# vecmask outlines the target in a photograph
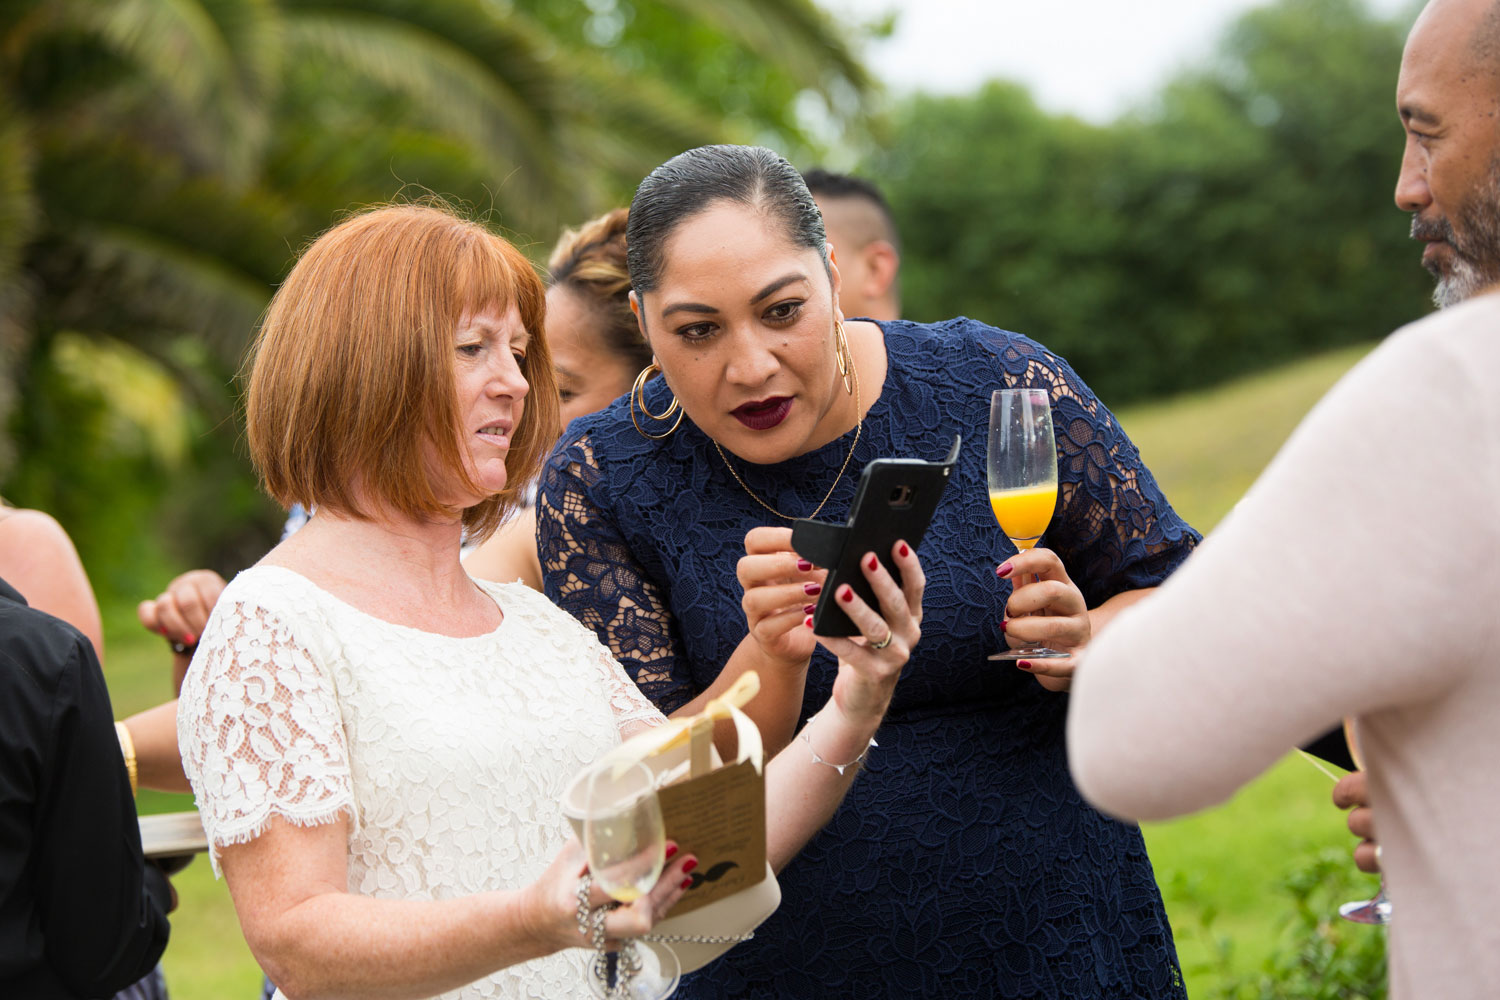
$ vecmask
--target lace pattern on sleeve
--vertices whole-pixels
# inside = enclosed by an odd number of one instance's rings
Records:
[[[677,645],[672,618],[657,584],[649,580],[627,544],[593,500],[590,492],[602,476],[590,437],[585,436],[558,448],[543,471],[537,506],[539,550],[546,596],[596,634],[645,696],[665,714],[676,710],[697,696],[689,680],[676,674]]]
[[[178,728],[184,768],[192,782],[211,850],[213,870],[219,875],[218,848],[248,842],[261,834],[272,816],[303,826],[332,822],[345,811],[357,825],[349,763],[336,696],[331,683],[283,623],[271,611],[243,600],[222,605],[207,629],[181,697]]]
[[[1139,451],[1112,414],[1065,361],[1026,338],[991,334],[985,346],[996,356],[1007,376],[1007,384],[1046,387],[1049,393],[1058,448],[1060,508],[1057,521],[1048,532],[1048,544],[1063,556],[1069,572],[1092,608],[1120,592],[1157,585],[1190,554],[1202,537],[1174,513],[1140,456]]]
[[[653,705],[604,647],[595,642],[596,654],[594,658],[602,687],[605,692],[622,741],[667,721],[660,709]]]

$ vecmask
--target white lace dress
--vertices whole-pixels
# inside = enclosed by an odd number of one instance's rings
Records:
[[[349,815],[348,891],[377,898],[439,899],[524,886],[539,877],[569,835],[558,804],[565,784],[577,771],[624,737],[663,720],[589,630],[524,585],[479,583],[504,611],[503,624],[487,635],[458,639],[393,624],[360,612],[288,569],[261,565],[237,575],[218,600],[182,689],[177,723],[183,764],[193,786],[218,874],[218,848],[256,838],[273,815],[306,826]],[[571,950],[495,973],[443,997],[569,997],[583,994],[585,951]]]

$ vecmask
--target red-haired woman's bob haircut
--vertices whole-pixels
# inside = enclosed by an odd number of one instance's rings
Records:
[[[462,512],[470,538],[487,536],[513,506],[560,432],[556,384],[544,334],[545,290],[530,262],[505,239],[437,204],[384,206],[355,215],[321,235],[301,257],[275,295],[251,350],[246,410],[249,448],[266,492],[285,507],[297,503],[364,519],[386,510],[418,518],[451,517],[455,512],[440,496],[456,482],[475,490],[460,444],[460,416],[455,387],[455,335],[462,316],[492,310],[503,315],[513,303],[531,339],[520,369],[530,386],[506,462],[506,490]]]

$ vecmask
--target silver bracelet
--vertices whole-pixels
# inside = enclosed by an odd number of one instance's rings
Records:
[[[580,933],[589,937],[594,953],[588,965],[588,973],[600,987],[604,996],[611,998],[627,998],[631,996],[630,984],[641,969],[641,961],[635,949],[634,939],[625,939],[616,955],[613,970],[605,947],[607,938],[604,924],[608,913],[621,904],[611,902],[597,908],[590,908],[589,904],[592,882],[591,873],[585,872],[581,877],[576,893],[577,903],[575,918]],[[755,933],[751,932],[721,936],[711,935],[676,935],[648,934],[641,936],[639,940],[662,943],[691,943],[708,945],[735,944],[751,940]]]
[[[864,751],[851,762],[840,764],[827,760],[820,756],[812,746],[809,735],[809,731],[813,722],[819,715],[815,714],[808,722],[801,732],[800,737],[808,746],[814,762],[834,769],[842,776],[848,768],[859,766],[868,756],[869,748],[878,746],[877,741],[872,737]]]

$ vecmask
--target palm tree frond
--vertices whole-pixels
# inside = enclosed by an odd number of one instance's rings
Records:
[[[55,5],[52,27],[89,33],[134,67],[155,93],[166,96],[193,125],[176,131],[235,183],[248,181],[270,129],[269,99],[276,86],[280,65],[279,14],[272,0],[115,0],[109,3],[76,0]]]
[[[48,259],[38,264],[45,277],[57,277],[57,270],[66,268],[68,287],[52,286],[56,325],[101,331],[146,348],[153,336],[165,330],[190,333],[201,340],[225,368],[237,367],[246,344],[269,300],[271,290],[263,281],[227,266],[221,258],[140,230],[121,227],[81,226],[57,233],[43,252]]]
[[[547,125],[510,82],[473,53],[446,38],[383,18],[353,13],[298,13],[287,17],[288,44],[294,55],[336,61],[411,102],[416,113],[429,125],[470,142],[484,154],[495,182],[510,189],[512,202],[521,208],[563,196],[557,187],[556,147]]]
[[[836,95],[839,80],[860,96],[874,88],[874,81],[833,19],[812,0],[660,0],[687,15],[716,25],[767,61],[785,67],[801,85],[828,96]]]

